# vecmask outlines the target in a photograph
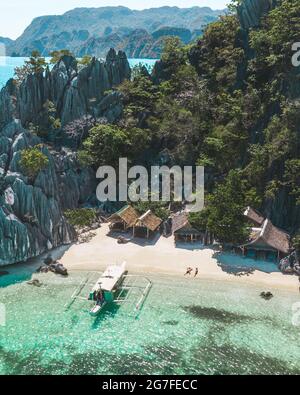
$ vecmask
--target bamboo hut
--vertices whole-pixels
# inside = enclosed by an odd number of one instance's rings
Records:
[[[137,212],[133,207],[128,205],[117,212],[111,216],[108,220],[110,223],[110,230],[115,231],[127,231],[132,228],[133,228],[135,224],[139,217],[139,216]]]
[[[138,218],[133,228],[133,236],[146,237],[148,238],[154,235],[158,230],[163,221],[158,217],[150,210]]]

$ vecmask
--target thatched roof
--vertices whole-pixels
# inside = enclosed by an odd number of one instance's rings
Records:
[[[152,231],[156,231],[163,221],[158,217],[150,210],[137,219],[135,226],[145,227]]]
[[[188,214],[189,213],[183,212],[181,213],[175,214],[172,218],[172,233],[175,235],[201,235],[202,233],[196,229],[192,227],[193,226],[189,223]]]
[[[131,227],[134,226],[139,217],[139,215],[135,209],[131,206],[128,205],[117,212],[111,216],[107,221],[114,222],[121,220],[126,223],[127,227]]]
[[[244,214],[247,218],[249,220],[256,225],[262,226],[263,222],[264,224],[265,219],[259,212],[250,207],[249,207],[245,210]]]
[[[278,228],[273,225],[270,220],[266,219],[260,232],[247,246],[251,246],[263,249],[272,249],[283,253],[288,254],[290,250],[290,238],[289,234]]]
[[[184,213],[179,213],[174,215],[172,218],[172,233],[173,233],[189,224],[188,215],[187,213],[183,212]]]

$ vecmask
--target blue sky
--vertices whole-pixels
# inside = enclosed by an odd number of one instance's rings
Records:
[[[34,17],[44,15],[61,14],[75,7],[90,7],[113,6],[122,5],[134,9],[142,9],[167,5],[170,6],[187,7],[198,6],[207,6],[216,9],[223,9],[229,2],[229,0],[153,0],[149,1],[137,0],[49,0],[2,0],[0,6],[0,36],[9,37],[14,39],[18,37],[30,23]]]

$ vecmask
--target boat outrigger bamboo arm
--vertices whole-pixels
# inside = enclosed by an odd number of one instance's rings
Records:
[[[152,281],[147,278],[145,279],[149,282],[148,283],[141,296],[141,297],[136,305],[136,318],[140,311],[145,301],[152,286]]]

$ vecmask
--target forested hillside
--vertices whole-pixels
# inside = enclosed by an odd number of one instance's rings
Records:
[[[175,39],[168,41],[160,62],[156,66],[151,79],[142,72],[136,76],[132,82],[125,82],[120,89],[124,95],[125,112],[121,123],[124,128],[141,127],[147,136],[149,152],[162,152],[171,164],[200,164],[205,166],[207,191],[206,210],[192,219],[198,227],[207,227],[225,241],[243,239],[244,229],[242,214],[244,207],[250,205],[263,212],[276,225],[294,233],[299,232],[300,222],[300,70],[292,65],[292,44],[300,39],[300,4],[298,0],[260,1],[261,15],[257,15],[258,6],[246,0],[235,14],[237,2],[232,2],[233,13],[208,26],[202,39],[192,47],[181,46]],[[248,18],[251,11],[253,18]],[[230,233],[226,225],[230,225]]]

